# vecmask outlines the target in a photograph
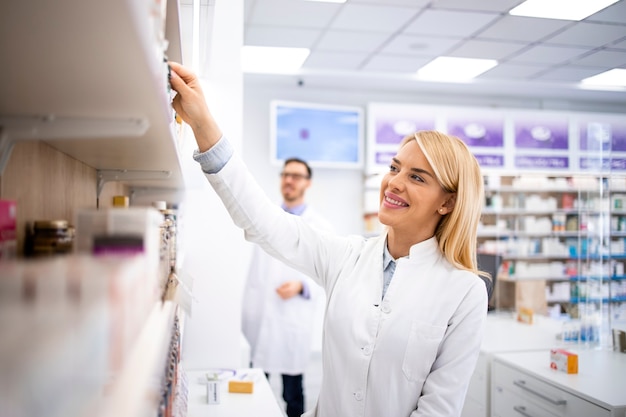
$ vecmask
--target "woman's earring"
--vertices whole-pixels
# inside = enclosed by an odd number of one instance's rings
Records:
[[[441,208],[438,210],[440,214],[443,214],[443,208]]]

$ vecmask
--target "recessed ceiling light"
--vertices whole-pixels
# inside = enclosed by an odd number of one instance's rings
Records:
[[[579,21],[617,2],[619,0],[527,0],[508,12],[512,15],[531,17]]]
[[[581,79],[581,83],[587,86],[605,86],[622,87],[626,87],[626,69],[613,69],[582,80]]]
[[[450,57],[438,57],[421,68],[416,72],[419,79],[434,81],[467,81],[483,73],[497,65],[497,61],[489,59],[478,59]]]
[[[300,68],[310,53],[310,49],[304,48],[272,47],[252,46],[243,46],[242,51],[242,69],[244,72],[265,73],[292,73]]]

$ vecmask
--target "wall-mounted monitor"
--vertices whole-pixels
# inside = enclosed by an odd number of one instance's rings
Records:
[[[312,167],[333,168],[353,168],[360,169],[363,165],[364,143],[364,131],[363,109],[359,107],[333,105],[275,100],[271,102],[270,141],[270,159],[273,164],[280,165],[287,159],[291,157],[297,157],[307,161]]]

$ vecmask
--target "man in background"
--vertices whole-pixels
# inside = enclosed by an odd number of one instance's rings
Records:
[[[266,375],[278,374],[282,376],[283,397],[288,417],[299,417],[304,411],[305,402],[304,398],[303,375],[310,358],[314,325],[317,309],[323,308],[325,296],[322,288],[307,276],[283,264],[255,246],[253,253],[243,297],[242,325],[243,333],[250,344],[252,366],[263,369]],[[306,162],[297,158],[290,158],[285,161],[280,177],[281,192],[283,199],[282,206],[284,210],[298,216],[314,227],[325,230],[331,230],[330,224],[305,203],[305,193],[311,185],[312,170]]]

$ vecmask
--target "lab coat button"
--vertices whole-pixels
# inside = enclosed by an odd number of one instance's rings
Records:
[[[391,305],[390,307],[389,303],[383,303],[382,307],[382,311],[385,313],[390,313],[391,311]]]
[[[363,395],[361,391],[358,391],[354,393],[354,397],[357,401],[361,401],[363,399]]]
[[[369,344],[368,346],[365,346],[362,350],[364,355],[369,356],[372,352],[372,348]]]

